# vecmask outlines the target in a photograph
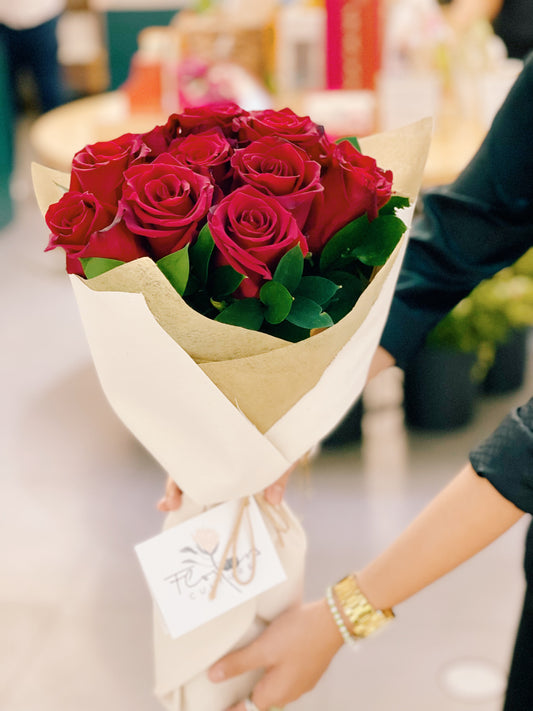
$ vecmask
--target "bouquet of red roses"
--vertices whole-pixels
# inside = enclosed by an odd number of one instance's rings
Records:
[[[288,110],[247,112],[233,104],[187,110],[148,132],[88,146],[74,156],[71,177],[35,165],[34,181],[37,198],[52,234],[48,248],[62,246],[67,254],[67,266],[100,382],[114,411],[184,492],[183,505],[166,519],[169,528],[218,503],[258,494],[331,431],[361,393],[386,317],[407,237],[406,231],[422,176],[431,131],[428,121],[362,140],[360,151],[354,138],[333,144],[317,124]],[[256,636],[270,620],[302,594],[306,535],[285,503],[265,520],[286,573],[286,581],[175,640],[168,637],[155,617],[156,693],[171,711],[220,711],[248,695],[256,680],[253,673],[213,686],[204,671],[224,653]],[[275,520],[281,513],[284,522],[281,540]]]
[[[394,212],[408,204],[407,197],[392,196],[392,172],[379,167],[374,158],[361,154],[355,138],[333,143],[310,118],[297,116],[291,110],[248,112],[233,104],[187,110],[145,134],[126,134],[112,141],[87,146],[74,156],[69,190],[47,210],[46,221],[52,233],[48,250],[61,245],[67,253],[67,272],[90,278],[138,257],[150,257],[185,301],[201,314],[222,322],[257,330],[292,341],[308,337],[310,330],[333,325],[349,312],[369,282],[375,267],[384,265],[407,226]]]

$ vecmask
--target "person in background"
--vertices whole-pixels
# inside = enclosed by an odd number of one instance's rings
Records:
[[[226,656],[210,668],[210,679],[215,683],[257,667],[266,670],[249,698],[232,707],[230,711],[262,711],[291,702],[314,687],[343,643],[356,643],[393,617],[392,608],[477,553],[518,521],[525,512],[533,513],[533,399],[509,413],[494,433],[472,451],[467,464],[388,549],[362,569],[329,588],[324,598],[285,611],[251,644]],[[404,368],[435,324],[481,281],[514,262],[533,245],[533,146],[530,135],[533,120],[533,56],[529,57],[476,155],[453,184],[426,192],[423,213],[414,224],[381,345],[374,358],[369,377],[395,363]],[[509,678],[504,711],[528,711],[533,708],[533,526],[527,536],[525,563],[527,587]],[[162,510],[179,507],[180,491],[169,482],[166,495],[159,505]],[[282,499],[286,476],[266,492],[273,503]]]
[[[486,19],[490,21],[495,33],[503,40],[510,58],[524,59],[533,48],[533,0],[438,0],[444,7],[445,15],[451,27],[460,33],[470,27],[475,22],[481,19]]]
[[[20,105],[19,83],[22,71],[28,71],[35,83],[40,111],[45,112],[58,106],[65,101],[64,88],[57,56],[58,46],[56,35],[57,22],[65,6],[64,0],[0,0],[0,40],[5,46],[12,89],[14,106]]]

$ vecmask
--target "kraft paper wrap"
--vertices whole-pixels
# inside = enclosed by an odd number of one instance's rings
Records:
[[[186,494],[182,508],[169,515],[165,526],[172,526],[219,502],[260,492],[335,427],[362,391],[373,354],[378,345],[390,305],[407,240],[407,233],[348,315],[337,324],[296,345],[264,334],[212,321],[189,308],[148,257],[128,263],[91,280],[70,276],[99,379],[109,402],[119,417]],[[256,636],[267,622],[300,597],[304,572],[305,534],[286,506],[291,524],[278,551],[288,576],[287,582],[175,641],[168,637],[155,616],[156,693],[169,711],[220,711],[248,695],[258,677],[252,673],[217,686],[209,683],[204,670],[222,654]],[[395,131],[362,139],[362,152],[374,156],[380,166],[393,171],[395,193],[411,197],[413,205],[400,216],[409,225],[421,181],[431,134],[430,118]],[[60,198],[70,177],[34,164],[34,187],[41,211]]]

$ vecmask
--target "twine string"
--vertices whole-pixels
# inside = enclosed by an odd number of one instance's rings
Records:
[[[245,497],[240,501],[234,525],[219,563],[216,577],[208,599],[215,599],[224,571],[226,563],[231,553],[233,578],[241,585],[248,585],[255,577],[257,558],[254,533],[249,509],[250,501],[249,497]],[[262,495],[257,495],[255,499],[259,507],[274,528],[280,545],[284,545],[283,534],[288,532],[290,525],[290,520],[285,507],[274,507],[267,503]],[[249,579],[241,580],[238,571],[237,547],[244,517],[247,521],[251,546],[252,563]]]

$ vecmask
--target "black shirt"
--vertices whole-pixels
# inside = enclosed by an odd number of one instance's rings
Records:
[[[415,221],[381,345],[394,356],[398,365],[402,368],[423,343],[428,333],[441,318],[482,280],[511,264],[533,245],[533,54],[525,63],[524,68],[495,119],[479,151],[457,179],[450,185],[430,191],[425,195],[423,217]],[[501,493],[523,510],[533,512],[533,399],[509,415],[492,436],[471,453],[470,459],[475,471],[488,478]]]

